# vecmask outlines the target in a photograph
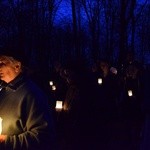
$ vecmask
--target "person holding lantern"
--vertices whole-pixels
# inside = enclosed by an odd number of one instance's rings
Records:
[[[55,134],[54,129],[52,117],[50,111],[47,107],[47,99],[45,95],[39,87],[28,78],[24,71],[22,62],[20,61],[19,57],[14,57],[7,55],[0,55],[0,78],[1,82],[0,101],[0,116],[1,120],[0,125],[1,130],[0,137],[0,149],[5,150],[39,150],[43,149],[46,150],[50,150],[54,149],[55,138]]]

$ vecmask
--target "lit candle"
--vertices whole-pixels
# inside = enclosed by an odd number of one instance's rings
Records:
[[[63,109],[63,101],[56,101],[56,107],[55,105],[56,110],[60,111],[61,110]]]
[[[98,84],[102,84],[102,78],[98,78]]]
[[[56,90],[56,86],[54,84],[52,87],[53,92],[54,91]]]
[[[50,86],[54,85],[53,84],[53,81],[49,81]]]
[[[2,120],[3,120],[0,116],[0,136],[2,132]]]
[[[132,90],[128,90],[128,96],[131,96],[129,97],[133,96],[133,94]]]

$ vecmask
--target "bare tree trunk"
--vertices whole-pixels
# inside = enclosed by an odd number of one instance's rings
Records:
[[[99,41],[100,37],[100,16],[102,0],[94,0],[94,3],[93,0],[89,0],[88,2],[85,0],[81,0],[81,2],[83,6],[85,12],[88,20],[89,30],[89,32],[91,37],[91,41],[89,45],[89,46],[91,50],[92,59],[95,60],[99,59],[100,50],[100,46],[101,46]]]
[[[124,60],[124,58],[126,54],[126,45],[127,47],[126,42],[127,42],[126,38],[126,34],[127,30],[126,32],[127,27],[126,14],[126,8],[127,10],[126,5],[126,1],[122,0],[120,2],[121,7],[120,10],[121,8],[120,15],[120,42],[119,40],[120,47],[119,45],[120,49],[119,58],[119,63],[122,63]]]
[[[81,52],[79,44],[78,29],[77,24],[76,9],[76,5],[75,0],[71,0],[72,15],[73,23],[73,42],[74,52],[77,58],[79,58],[81,56]]]

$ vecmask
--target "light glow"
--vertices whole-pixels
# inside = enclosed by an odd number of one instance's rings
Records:
[[[129,97],[133,96],[133,94],[132,90],[128,90],[128,96],[131,96]]]
[[[98,84],[102,84],[102,78],[98,78]]]
[[[56,86],[54,84],[52,87],[53,92],[54,91],[56,90]]]
[[[54,84],[53,81],[49,81],[50,86],[52,86]]]
[[[0,136],[2,132],[2,120],[3,120],[0,116]]]
[[[62,110],[63,106],[63,101],[56,101],[56,107],[54,107],[58,110]]]

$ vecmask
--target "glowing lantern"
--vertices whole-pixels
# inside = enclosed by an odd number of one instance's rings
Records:
[[[56,90],[56,86],[54,84],[52,87],[53,92],[54,91]]]
[[[98,84],[102,84],[102,78],[98,78]]]
[[[53,81],[49,81],[50,86],[54,85],[53,84]]]
[[[133,96],[133,94],[132,90],[128,90],[128,96],[131,96],[129,97]]]
[[[2,120],[3,120],[0,116],[0,136],[2,132]]]
[[[63,101],[56,101],[56,108],[55,106],[56,110],[58,110],[58,111],[63,109]]]

